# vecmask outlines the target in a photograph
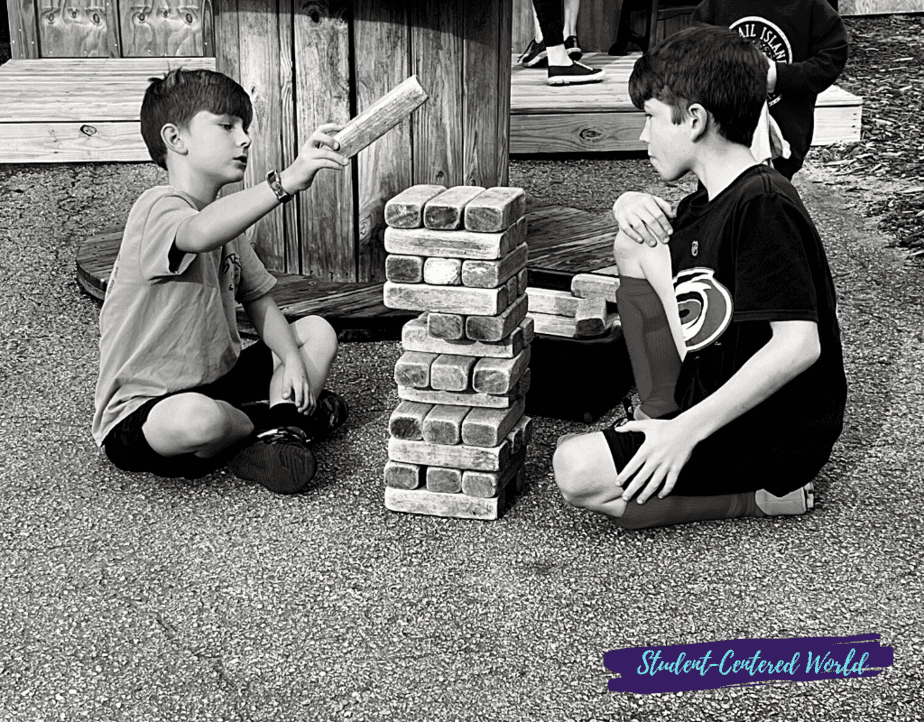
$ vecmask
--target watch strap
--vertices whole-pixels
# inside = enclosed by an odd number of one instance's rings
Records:
[[[268,171],[266,178],[268,184],[278,200],[282,203],[286,203],[293,199],[293,195],[286,192],[281,183],[279,175],[275,169]]]

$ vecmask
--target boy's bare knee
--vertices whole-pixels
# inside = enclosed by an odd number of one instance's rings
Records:
[[[191,396],[184,405],[183,412],[176,420],[177,428],[183,435],[187,444],[196,448],[209,446],[228,437],[232,431],[232,423],[228,416],[218,403],[206,396]]]
[[[314,349],[326,353],[332,358],[336,356],[339,346],[336,332],[327,320],[319,316],[307,316],[292,323],[300,346],[308,344]]]
[[[584,465],[584,455],[578,451],[578,445],[571,439],[561,444],[556,450],[553,456],[553,468],[555,481],[565,501],[572,506],[581,506],[585,495],[582,470]]]

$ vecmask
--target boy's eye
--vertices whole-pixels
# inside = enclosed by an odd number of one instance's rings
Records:
[[[230,124],[225,123],[220,126],[226,130],[232,130],[233,128],[234,127]]]

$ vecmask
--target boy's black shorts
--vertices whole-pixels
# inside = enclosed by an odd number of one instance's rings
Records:
[[[681,496],[702,496],[739,493],[764,489],[779,497],[804,485],[813,479],[829,459],[834,441],[819,441],[823,437],[794,434],[783,444],[779,439],[770,440],[732,423],[698,444],[680,473],[671,494]],[[609,427],[603,433],[612,454],[617,471],[621,471],[643,444],[645,437],[642,432],[617,432]],[[824,434],[823,438],[830,438],[832,434]]]
[[[175,392],[164,396],[150,399],[114,427],[106,437],[103,444],[107,456],[114,465],[125,471],[144,471],[167,477],[184,476],[193,479],[214,470],[221,462],[216,459],[203,459],[192,454],[186,454],[173,457],[163,457],[150,447],[143,433],[143,427],[153,407],[166,398],[182,393],[199,393],[216,400],[223,400],[237,407],[249,402],[267,401],[273,370],[273,356],[269,348],[262,342],[258,342],[243,350],[236,364],[226,375],[207,385]]]

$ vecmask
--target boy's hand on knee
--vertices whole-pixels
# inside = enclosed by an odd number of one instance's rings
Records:
[[[638,491],[638,503],[643,503],[660,489],[659,498],[665,498],[673,490],[680,472],[688,460],[700,438],[685,428],[682,421],[674,420],[647,420],[630,422],[614,429],[618,433],[633,431],[645,433],[645,442],[617,476],[616,485],[623,488],[622,499],[629,502]]]
[[[316,174],[323,169],[339,170],[348,165],[348,159],[336,152],[339,148],[339,143],[331,136],[340,130],[342,126],[332,123],[320,125],[302,147],[296,160],[280,174],[280,180],[285,191],[292,194],[307,189],[311,184]]]
[[[315,409],[316,399],[303,360],[299,354],[295,354],[284,362],[284,370],[282,392],[283,399],[295,404],[299,412],[303,414],[311,413]]]
[[[668,201],[650,194],[630,191],[621,195],[614,204],[613,213],[621,231],[638,243],[645,243],[653,247],[659,243],[667,243],[673,230],[669,220],[675,217],[674,209]]]

